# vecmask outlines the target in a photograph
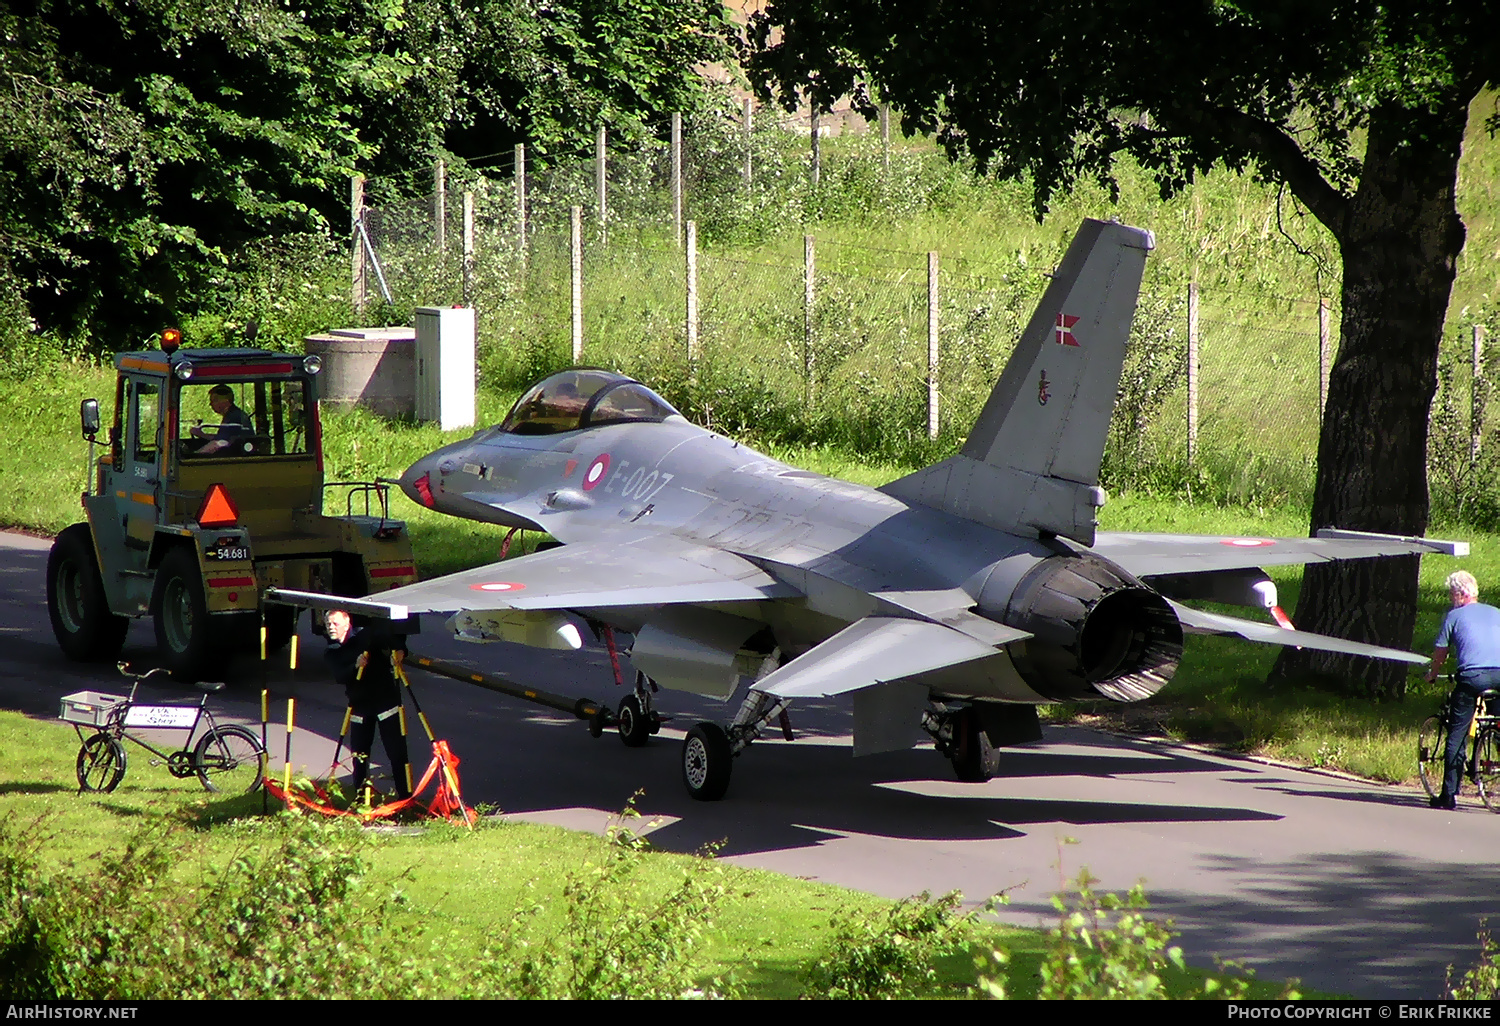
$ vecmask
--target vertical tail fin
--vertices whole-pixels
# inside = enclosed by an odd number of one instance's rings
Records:
[[[1062,535],[1092,545],[1098,508],[1104,501],[1098,475],[1147,254],[1155,245],[1150,231],[1092,219],[1085,220],[1042,298],[959,455],[887,485],[882,490],[904,500],[931,506],[1006,530]]]

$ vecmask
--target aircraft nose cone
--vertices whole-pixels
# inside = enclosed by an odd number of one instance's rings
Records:
[[[432,474],[436,466],[436,460],[430,455],[413,463],[402,475],[399,480],[399,485],[408,498],[415,503],[430,508],[434,507],[434,502]]]

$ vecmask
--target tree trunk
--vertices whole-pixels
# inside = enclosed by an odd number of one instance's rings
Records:
[[[1326,527],[1415,535],[1425,534],[1429,510],[1426,469],[1429,416],[1442,331],[1465,229],[1456,210],[1457,169],[1469,105],[1455,93],[1448,104],[1418,112],[1379,108],[1372,117],[1359,187],[1344,212],[1343,224],[1332,227],[1341,244],[1343,267],[1341,342],[1330,376],[1328,398],[1320,438],[1310,530]],[[1416,612],[1418,556],[1314,564],[1307,566],[1295,616],[1300,629],[1391,647],[1410,648]],[[1271,680],[1315,675],[1336,677],[1373,698],[1404,698],[1408,668],[1405,664],[1285,648],[1271,673]]]

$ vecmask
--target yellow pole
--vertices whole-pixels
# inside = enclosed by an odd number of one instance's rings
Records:
[[[261,690],[261,749],[258,768],[260,776],[263,782],[267,775],[268,765],[268,698],[269,692],[265,689]],[[268,792],[263,785],[261,788],[263,800],[263,813],[268,810]]]
[[[263,620],[259,630],[259,645],[260,659],[263,663],[267,657],[267,646],[268,630]]]
[[[290,640],[290,649],[289,668],[295,671],[298,667],[299,649],[299,636],[294,632]]]
[[[284,760],[284,788],[289,794],[291,785],[292,767],[291,759],[295,709],[295,698],[289,698],[287,702],[287,729]]]

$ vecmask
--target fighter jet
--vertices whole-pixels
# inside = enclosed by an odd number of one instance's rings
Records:
[[[503,422],[425,456],[399,482],[412,501],[459,517],[550,533],[560,547],[388,591],[353,605],[362,612],[397,619],[442,612],[459,638],[577,649],[583,642],[575,617],[634,635],[629,657],[642,675],[620,706],[619,727],[627,744],[641,743],[655,718],[651,683],[728,701],[747,677],[746,695],[729,723],[701,722],[689,730],[681,752],[683,782],[694,799],[717,800],[726,793],[734,759],[796,700],[852,694],[855,755],[907,748],[929,735],[964,781],[986,781],[999,770],[999,748],[1040,739],[1038,704],[1076,700],[1140,701],[1162,689],[1179,665],[1186,631],[1412,662],[1420,655],[1295,630],[1280,610],[1267,565],[1468,550],[1464,543],[1336,531],[1293,539],[1101,533],[1099,469],[1152,234],[1120,223],[1084,221],[959,454],[875,490],[797,469],[689,422],[645,384],[606,370],[572,369],[548,377],[522,395]],[[1207,600],[1271,611],[1276,623],[1192,609],[1184,600]],[[312,605],[352,605],[348,600],[284,591],[277,598]]]

